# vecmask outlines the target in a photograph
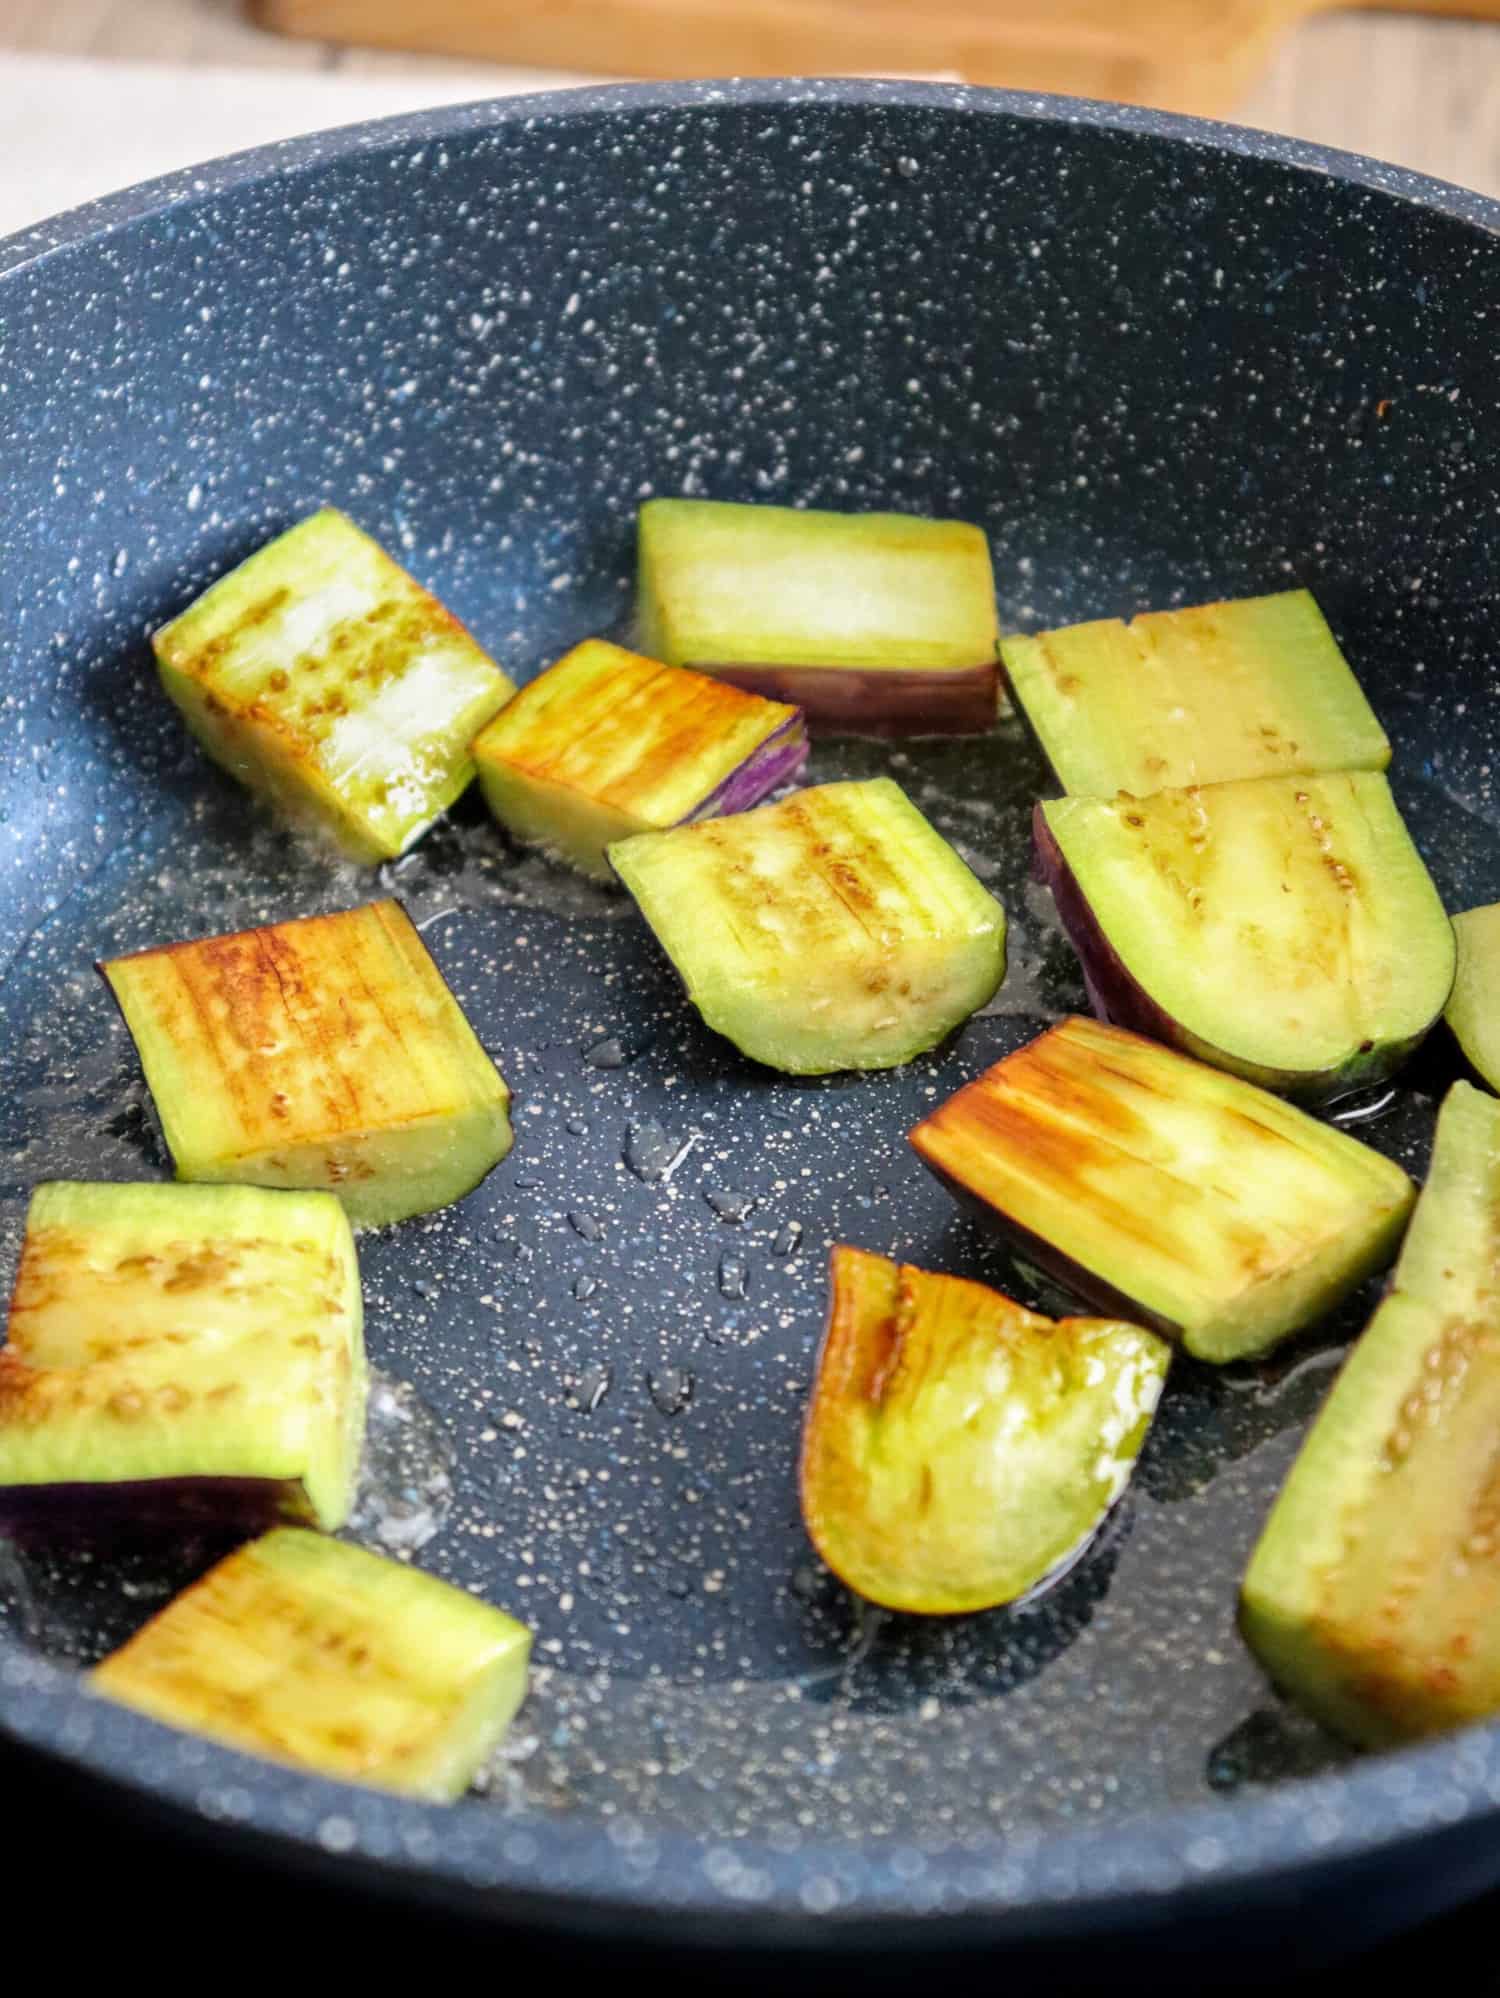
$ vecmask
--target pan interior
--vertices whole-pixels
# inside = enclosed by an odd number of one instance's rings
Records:
[[[1487,714],[1468,707],[1482,618],[1468,527],[1450,508],[1492,409],[1417,394],[1454,368],[1377,302],[1404,255],[1443,265],[1455,322],[1474,283],[1472,234],[1375,195],[1226,154],[1191,161],[1144,137],[949,117],[896,104],[707,110],[452,134],[442,158],[411,140],[274,187],[251,183],[129,231],[135,314],[100,289],[125,263],[94,245],[11,287],[17,351],[40,356],[50,327],[98,318],[92,354],[67,362],[11,465],[21,638],[6,699],[31,724],[9,795],[35,861],[10,892],[13,950],[1,980],[0,1229],[13,1260],[29,1185],[45,1176],[162,1177],[167,1166],[130,1044],[91,961],[148,945],[400,895],[516,1093],[516,1150],[468,1201],[360,1243],[377,1390],[357,1537],[493,1598],[537,1629],[534,1691],[474,1810],[568,1815],[782,1845],[1094,1822],[1336,1766],[1343,1752],[1272,1695],[1233,1631],[1235,1587],[1268,1503],[1371,1295],[1261,1367],[1209,1370],[1180,1359],[1130,1493],[1088,1555],[1041,1597],[1006,1612],[932,1623],[862,1609],[815,1561],[799,1526],[794,1465],[835,1240],[984,1280],[1053,1311],[1061,1296],[983,1241],[912,1157],[902,1135],[920,1113],[1084,998],[1073,957],[1029,871],[1029,814],[1045,773],[1013,717],[982,741],[820,744],[809,780],[893,773],[1007,906],[1011,969],[998,999],[939,1050],[894,1073],[804,1085],[753,1068],[700,1026],[627,903],[510,848],[471,797],[408,858],[375,874],[331,864],[278,830],[191,749],[153,683],[141,633],[309,502],[348,504],[522,677],[587,631],[621,627],[633,503],[649,489],[948,513],[987,524],[1011,630],[1306,581],[1319,592],[1396,744],[1395,790],[1450,908],[1500,893]],[[83,1666],[135,1629],[210,1553],[57,1560],[0,1547],[0,1633]],[[1363,1136],[1420,1172],[1447,1067],[1431,1053],[1378,1101],[1344,1108]],[[90,395],[132,354],[112,429],[81,446]],[[1370,325],[1350,370],[1313,344],[1357,315]],[[1161,305],[1163,270],[1191,288],[1197,319]],[[1282,401],[1243,401],[1247,351]],[[232,235],[235,262],[193,275]]]

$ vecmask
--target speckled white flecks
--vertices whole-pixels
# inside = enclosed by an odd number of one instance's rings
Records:
[[[985,523],[1011,628],[1307,582],[1316,588],[1398,744],[1397,789],[1452,905],[1500,896],[1491,707],[1476,678],[1494,653],[1499,260],[1493,208],[1381,168],[1142,115],[897,85],[621,89],[434,116],[288,146],[104,204],[0,250],[0,551],[3,568],[0,1232],[13,1253],[27,1184],[45,1174],[159,1175],[165,1164],[128,1041],[89,962],[120,950],[400,893],[516,1092],[517,1150],[465,1204],[362,1242],[371,1348],[406,1424],[362,1533],[523,1615],[537,1630],[535,1689],[479,1798],[446,1815],[301,1780],[177,1740],[75,1693],[66,1670],[141,1621],[195,1560],[0,1564],[0,1704],[19,1732],[151,1782],[206,1815],[453,1876],[800,1921],[857,1911],[918,1914],[1218,1886],[1496,1807],[1500,1754],[1487,1736],[1358,1772],[1267,1692],[1231,1625],[1237,1573],[1358,1305],[1324,1336],[1259,1372],[1177,1370],[1130,1495],[1087,1560],[1024,1611],[927,1626],[858,1609],[813,1560],[798,1526],[794,1457],[833,1238],[1048,1296],[960,1221],[900,1141],[911,1120],[1082,995],[1051,911],[1027,884],[1027,815],[1044,775],[1013,720],[985,744],[820,747],[811,777],[893,772],[1009,908],[1012,975],[986,1016],[904,1073],[804,1087],[747,1068],[702,1030],[621,899],[509,851],[473,801],[398,866],[365,876],[296,847],[197,757],[155,689],[144,635],[260,541],[321,501],[345,505],[522,674],[628,614],[634,505],[657,492],[953,513]],[[1419,1166],[1431,1114],[1421,1075],[1361,1132]],[[624,1159],[633,1124],[667,1138],[674,1170],[643,1179]],[[725,1216],[705,1196],[728,1187],[754,1204]]]

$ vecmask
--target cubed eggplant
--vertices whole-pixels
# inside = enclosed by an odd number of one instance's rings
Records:
[[[631,835],[748,809],[803,768],[809,748],[801,712],[700,674],[663,664],[601,640],[583,642],[527,686],[495,718],[473,744],[482,786],[492,813],[517,840],[538,846],[595,879],[614,881],[605,848]]]
[[[366,1382],[359,1275],[347,1217],[327,1193],[276,1193],[252,1188],[52,1183],[39,1186],[32,1197],[0,1368],[0,1531],[31,1541],[122,1540],[207,1531],[252,1531],[281,1516],[336,1529],[349,1513],[363,1432]]]
[[[509,1093],[404,910],[385,900],[354,910],[144,951],[100,965],[134,1038],[179,1179],[331,1190],[359,1226],[377,1226],[446,1205],[472,1190],[510,1150]]]
[[[1257,1087],[1116,1027],[1074,1016],[986,1071],[918,1124],[910,1134],[913,1147],[944,1184],[998,1228],[1030,1259],[1095,1307],[1172,1335],[1201,1360],[1224,1363],[1262,1353],[1329,1310],[1393,1254],[1415,1194],[1397,1164]]]
[[[165,1723],[230,1747],[334,1778],[444,1803],[460,1796],[503,1738],[526,1693],[531,1634],[522,1624],[464,1591],[397,1561],[313,1533],[285,1527],[239,1549],[171,1603],[89,1676],[93,1692]]]
[[[452,614],[344,515],[326,508],[284,533],[210,588],[152,639],[163,685],[208,754],[295,823],[329,837],[348,858],[369,863],[401,855],[457,799],[476,773],[469,747],[476,733],[514,692],[513,685]]]
[[[1441,1015],[1454,979],[1453,929],[1382,774],[1352,771],[1320,777],[1264,778],[1108,800],[1073,796],[1037,806],[1035,820],[1037,863],[1080,959],[1092,1002],[1100,1016],[1301,1101],[1321,1103],[1379,1084],[1400,1067]]]
[[[880,779],[808,788],[779,803],[727,818],[628,839],[609,848],[609,858],[676,968],[704,1020],[754,1060],[797,1075],[895,1066],[932,1047],[992,997],[1005,973],[1005,912],[894,782]]]
[[[894,514],[844,514],[774,506],[669,499],[646,502],[639,515],[638,619],[641,648],[654,657],[699,670],[803,710],[814,732],[888,736],[978,733],[995,726],[999,686],[997,606],[988,541],[975,525]]]
[[[801,1473],[802,1508],[809,1535],[827,1565],[858,1593],[890,1609],[927,1614],[960,1614],[1014,1601],[1069,1565],[1090,1540],[1127,1484],[1161,1393],[1171,1350],[1160,1337],[1134,1324],[1092,1319],[1052,1321],[977,1283],[918,1269],[840,1245],[831,1252],[829,1320],[805,1427]]]
[[[1454,1085],[1440,1112],[1431,1166],[1389,1291],[1350,1354],[1292,1469],[1249,1564],[1240,1601],[1242,1630],[1271,1676],[1326,1726],[1360,1744],[1383,1748],[1500,1714],[1500,1304],[1500,1102],[1463,1082]]]
[[[1500,903],[1463,912],[1452,919],[1457,948],[1457,973],[1446,1011],[1446,1020],[1466,1060],[1490,1089],[1500,1091]]]
[[[1387,767],[1391,747],[1310,591],[1297,591],[1139,616],[1130,623],[1104,620],[1004,641],[1002,652],[1009,687],[1031,723],[1062,788],[1069,793],[1109,798],[1254,777]]]

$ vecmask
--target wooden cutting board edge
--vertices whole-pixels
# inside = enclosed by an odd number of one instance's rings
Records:
[[[1358,4],[1358,0],[1050,0],[792,0],[246,0],[252,18],[272,32],[324,41],[500,61],[509,65],[645,77],[819,74],[953,75],[970,82],[1110,99],[1208,115],[1226,114],[1250,87],[1282,35],[1312,14]],[[1500,19],[1500,0],[1392,0],[1400,11]]]

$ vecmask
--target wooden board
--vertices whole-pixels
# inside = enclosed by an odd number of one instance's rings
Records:
[[[247,0],[253,19],[284,34],[342,43],[489,58],[513,64],[651,77],[802,74],[954,75],[971,82],[1099,97],[1199,113],[1226,114],[1255,79],[1278,39],[1297,22],[1349,0]],[[1390,0],[1404,11],[1500,20],[1500,0]]]

